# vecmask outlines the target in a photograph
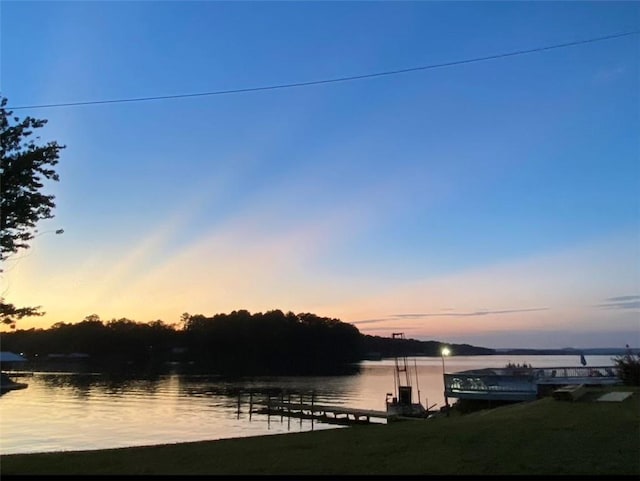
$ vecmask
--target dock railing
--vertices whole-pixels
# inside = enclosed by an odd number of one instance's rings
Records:
[[[286,391],[274,392],[258,392],[251,391],[247,393],[238,393],[237,404],[237,418],[242,411],[241,405],[248,400],[248,411],[250,421],[253,414],[259,414],[266,415],[269,424],[271,417],[290,418],[308,419],[312,421],[312,428],[314,420],[326,423],[347,425],[351,424],[370,423],[375,419],[381,422],[387,419],[387,413],[383,411],[359,408],[354,408],[341,405],[330,405],[325,403],[331,400],[319,396],[315,391],[305,392],[290,392]]]

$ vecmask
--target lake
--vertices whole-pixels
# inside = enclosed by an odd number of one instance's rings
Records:
[[[279,390],[309,394],[313,391],[316,403],[380,410],[384,410],[386,393],[394,391],[394,359],[379,361],[364,361],[359,364],[359,373],[354,375],[321,377],[261,377],[227,380],[212,376],[199,376],[170,373],[149,379],[113,379],[103,374],[34,372],[15,380],[29,383],[28,389],[11,391],[0,396],[0,454],[99,449],[207,440],[339,428],[340,426],[285,417],[248,414],[249,391],[256,393]],[[445,370],[449,372],[488,367],[504,367],[508,362],[530,364],[534,367],[580,367],[580,355],[566,356],[477,356],[445,358]],[[410,367],[417,367],[417,378],[412,378],[414,392],[419,390],[421,403],[438,408],[443,405],[442,358],[408,358]],[[589,366],[613,366],[612,356],[585,356]],[[241,402],[238,414],[239,392]]]

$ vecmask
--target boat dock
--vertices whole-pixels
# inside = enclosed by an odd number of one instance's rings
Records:
[[[384,411],[317,404],[313,403],[306,403],[283,401],[276,401],[272,400],[255,411],[256,413],[318,419],[324,422],[336,422],[341,424],[366,423],[370,423],[372,418],[375,419],[387,420],[387,413]]]
[[[599,367],[565,367],[543,368],[493,368],[472,370],[445,374],[445,396],[450,398],[519,401],[533,400],[559,387],[575,385],[612,385],[620,382],[613,368],[609,366]]]
[[[315,420],[331,424],[349,425],[356,424],[384,423],[389,416],[386,411],[335,405],[319,404],[315,402],[316,396],[315,391],[305,396],[301,393],[280,393],[275,396],[266,393],[258,394],[250,392],[248,398],[249,416],[256,414],[294,418]],[[237,407],[238,417],[242,411],[241,404],[241,397],[239,393]]]

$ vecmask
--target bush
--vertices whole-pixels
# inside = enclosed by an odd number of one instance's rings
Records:
[[[617,369],[618,376],[625,385],[640,386],[640,354],[634,354],[630,352],[622,356],[620,356],[613,359]]]
[[[463,415],[475,412],[482,410],[491,409],[503,406],[517,403],[522,401],[489,400],[477,399],[459,399],[452,405],[452,410]]]

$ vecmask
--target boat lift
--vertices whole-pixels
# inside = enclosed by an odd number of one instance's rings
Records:
[[[421,403],[417,369],[417,365],[414,359],[414,368],[416,380],[417,398],[417,402],[413,402],[413,389],[410,370],[406,356],[396,344],[396,353],[394,367],[394,389],[395,397],[393,393],[387,393],[385,402],[387,411],[389,417],[397,416],[412,417],[427,417],[428,411]],[[401,341],[406,340],[404,333],[392,333],[392,339]]]

